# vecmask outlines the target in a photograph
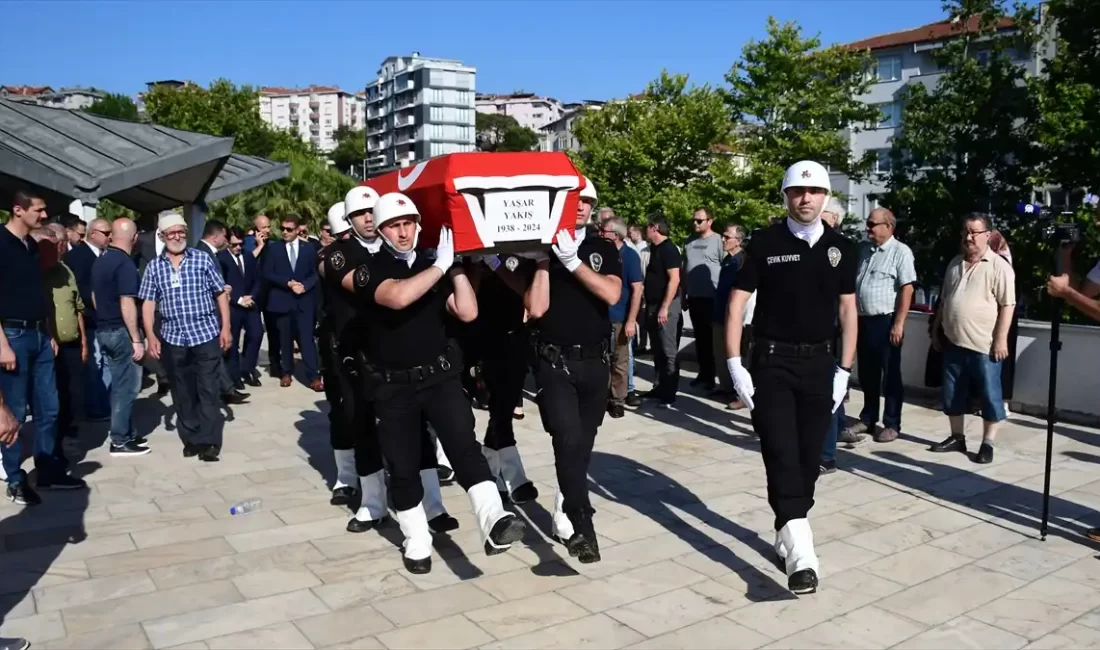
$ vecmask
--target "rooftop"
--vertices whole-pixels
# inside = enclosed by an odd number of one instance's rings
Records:
[[[355,94],[344,90],[337,86],[310,85],[310,86],[303,88],[271,87],[261,87],[259,90],[260,95],[275,96],[302,95],[339,93],[344,94]]]
[[[976,16],[967,21],[965,26],[960,22],[953,22],[949,20],[941,21],[906,30],[875,36],[852,43],[847,44],[847,48],[876,50],[920,43],[944,40],[955,36],[960,33],[977,30],[979,22]],[[1014,27],[1014,20],[1008,17],[1004,17],[997,24],[997,29],[1008,29]]]

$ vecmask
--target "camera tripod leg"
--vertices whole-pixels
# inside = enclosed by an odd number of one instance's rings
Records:
[[[1054,312],[1051,321],[1050,359],[1049,366],[1047,420],[1047,430],[1044,485],[1042,515],[1040,529],[1040,536],[1042,541],[1046,540],[1048,529],[1052,454],[1054,428],[1056,416],[1057,370],[1058,357],[1061,347],[1059,335],[1063,300],[1057,298],[1054,302]]]

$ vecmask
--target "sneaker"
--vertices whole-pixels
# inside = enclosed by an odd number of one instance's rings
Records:
[[[110,455],[118,457],[133,457],[146,455],[152,451],[148,448],[140,445],[132,441],[119,445],[112,444],[110,447]]]
[[[37,505],[41,503],[41,499],[37,493],[24,482],[17,484],[8,486],[7,491],[7,498],[17,505],[28,506]]]
[[[642,399],[635,390],[628,393],[625,402],[626,406],[631,407],[639,407],[642,403]]]
[[[855,427],[851,427],[843,430],[838,436],[837,444],[843,444],[850,449],[857,447],[866,441],[867,436],[861,434],[855,430]]]
[[[836,461],[824,461],[824,460],[820,462],[820,475],[825,475],[833,473],[837,471]]]
[[[65,474],[63,474],[52,479],[44,481],[40,478],[36,485],[40,489],[71,490],[88,488],[87,484],[84,480]]]

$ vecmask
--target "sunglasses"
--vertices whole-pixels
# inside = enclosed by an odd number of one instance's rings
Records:
[[[281,230],[284,232],[293,232],[298,230],[298,227],[294,226],[291,227],[283,226],[282,225]]]
[[[97,233],[106,236],[110,236],[111,234],[112,233],[108,230],[104,230],[94,229],[93,228],[92,233]]]
[[[233,248],[239,247],[242,246],[242,242],[230,242],[228,245]]]
[[[693,219],[694,223],[699,224],[706,223],[704,222],[709,221],[709,219]]]

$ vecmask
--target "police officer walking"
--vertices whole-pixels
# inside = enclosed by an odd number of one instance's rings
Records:
[[[760,440],[766,471],[769,503],[775,515],[776,553],[785,564],[789,589],[796,594],[815,593],[819,580],[819,564],[807,515],[814,503],[814,491],[825,437],[832,415],[844,399],[856,346],[857,320],[855,289],[858,254],[856,245],[822,222],[820,217],[831,190],[827,170],[815,161],[799,161],[787,169],[781,189],[788,217],[754,233],[728,309],[726,337],[727,363],[738,396],[751,411],[753,427]],[[750,374],[740,358],[743,308],[754,290],[758,295],[753,321],[755,343]],[[839,366],[833,353],[835,329],[838,317],[842,337]]]
[[[552,438],[558,484],[553,521],[553,534],[565,543],[571,555],[584,564],[600,561],[587,484],[587,473],[596,434],[605,414],[609,389],[610,330],[609,307],[618,301],[622,288],[619,253],[613,243],[586,229],[593,207],[587,197],[595,194],[593,184],[586,178],[579,204],[574,232],[563,230],[557,234],[552,259],[544,253],[536,257],[536,272],[524,298],[531,322],[534,352],[533,373],[539,389],[537,401],[544,426]]]
[[[471,279],[475,282],[479,308],[475,335],[478,339],[484,379],[488,393],[489,418],[482,450],[494,474],[500,478],[504,489],[513,503],[521,504],[538,499],[538,490],[526,475],[516,443],[513,423],[515,406],[521,399],[528,361],[527,348],[529,342],[525,325],[523,296],[527,284],[521,273],[521,259],[514,255],[498,256],[493,255],[482,258],[487,268],[477,268]]]
[[[342,287],[343,278],[381,249],[382,241],[375,230],[372,213],[379,194],[366,186],[353,188],[339,205],[341,211],[330,213],[329,226],[337,241],[327,248],[321,263],[322,286],[331,292],[331,330],[334,335],[330,342],[340,387],[335,401],[329,395],[332,441],[338,470],[355,480],[361,489],[358,509],[346,526],[351,533],[363,533],[380,524],[388,514],[386,481],[381,450],[378,441],[372,384],[363,380],[368,311],[359,299]],[[433,449],[429,446],[422,452],[420,473],[424,496],[424,508],[432,532],[445,532],[458,528],[458,521],[448,515],[443,505]],[[422,439],[430,442],[425,425],[421,430]],[[346,504],[354,503],[354,497],[349,497]]]
[[[431,567],[432,534],[422,502],[424,494],[420,478],[423,442],[419,432],[424,417],[431,425],[452,462],[458,483],[467,491],[487,554],[503,553],[524,535],[525,523],[504,510],[496,485],[474,433],[474,415],[462,389],[460,353],[445,333],[448,314],[469,323],[478,317],[475,294],[461,266],[455,266],[453,238],[448,228],[442,229],[434,261],[417,248],[421,216],[412,201],[400,192],[379,197],[374,208],[374,222],[384,242],[383,250],[355,268],[342,282],[344,288],[355,291],[367,309],[365,347],[367,381],[374,383],[372,390],[380,446],[390,473],[390,487],[396,519],[404,536],[404,565],[412,573],[427,573]]]

